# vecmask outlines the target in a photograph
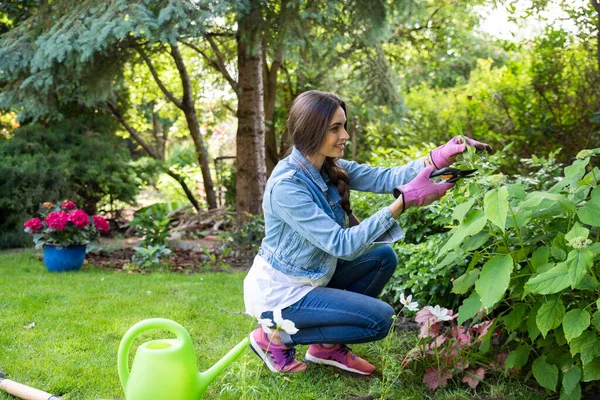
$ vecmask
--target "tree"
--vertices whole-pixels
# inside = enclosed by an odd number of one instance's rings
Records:
[[[202,35],[204,24],[219,12],[219,7],[209,2],[184,2],[168,0],[150,2],[140,1],[111,0],[99,5],[93,1],[85,1],[74,5],[68,1],[56,1],[41,7],[38,12],[4,35],[0,43],[0,82],[5,82],[0,98],[0,108],[20,109],[22,118],[59,117],[62,109],[72,102],[108,110],[151,157],[160,159],[159,155],[127,121],[122,108],[127,105],[123,98],[122,72],[128,62],[143,61],[151,72],[156,85],[160,88],[166,98],[184,114],[189,132],[195,146],[203,177],[206,200],[210,209],[217,206],[208,163],[207,149],[200,132],[193,90],[188,70],[178,44],[178,40]],[[157,54],[168,55],[175,66],[179,77],[179,89],[168,88],[158,72],[153,60]],[[195,208],[200,208],[190,191],[183,187]],[[181,182],[171,170],[170,175]]]

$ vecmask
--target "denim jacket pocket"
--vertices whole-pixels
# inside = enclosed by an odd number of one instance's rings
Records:
[[[306,276],[314,277],[318,275],[323,275],[327,271],[326,267],[329,262],[330,255],[319,249],[314,247],[312,244],[296,231],[291,231],[284,241],[278,258],[286,260],[300,270],[306,272]]]

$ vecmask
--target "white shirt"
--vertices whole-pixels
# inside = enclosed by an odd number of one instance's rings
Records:
[[[316,287],[326,286],[329,282],[335,271],[335,265],[329,269],[325,275],[318,279],[313,279],[301,277],[292,277],[276,270],[260,256],[256,255],[253,264],[244,281],[244,297],[246,313],[254,317],[259,318],[262,313],[266,311],[272,311],[276,309],[283,309],[299,301],[309,292]]]

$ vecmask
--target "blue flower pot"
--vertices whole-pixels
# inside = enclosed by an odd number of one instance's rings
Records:
[[[86,250],[86,245],[76,245],[58,248],[58,247],[50,245],[45,245],[43,249],[43,256],[45,265],[48,271],[58,272],[81,269],[85,258]]]

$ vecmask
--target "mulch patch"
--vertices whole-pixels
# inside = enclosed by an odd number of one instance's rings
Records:
[[[218,251],[213,249],[208,251],[208,254],[202,251],[174,248],[169,256],[161,261],[161,264],[168,266],[169,271],[190,274],[190,273],[211,272],[228,272],[247,271],[251,264],[251,260],[231,254],[224,258]],[[106,269],[121,270],[130,273],[149,273],[152,269],[142,269],[132,263],[132,258],[136,251],[128,247],[114,251],[98,250],[87,253],[86,258],[84,263],[94,265],[102,269]]]

